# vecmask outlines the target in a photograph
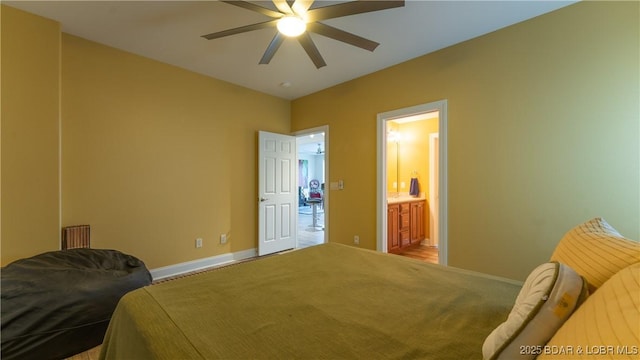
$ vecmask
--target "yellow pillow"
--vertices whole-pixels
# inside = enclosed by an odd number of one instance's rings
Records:
[[[616,274],[582,304],[560,328],[544,348],[538,360],[557,359],[555,360],[580,359],[598,360],[605,359],[640,359],[640,263],[636,263],[622,270]]]
[[[560,241],[552,255],[550,260],[566,264],[586,279],[589,285],[589,289],[593,292],[618,271],[632,264],[640,262],[640,243],[625,238],[612,227],[603,218],[596,218],[577,226],[565,234]]]

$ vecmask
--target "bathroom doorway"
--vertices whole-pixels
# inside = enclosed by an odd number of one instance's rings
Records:
[[[303,248],[321,244],[326,242],[327,226],[328,194],[325,188],[328,166],[328,127],[322,127],[296,132],[297,154],[297,177],[298,200],[297,223],[297,243],[296,248]]]
[[[426,228],[419,238],[420,246],[437,247],[438,263],[447,265],[446,172],[446,128],[447,123],[446,100],[435,102],[378,114],[378,203],[377,207],[378,223],[378,250],[384,252],[398,252],[398,241],[403,247],[402,240],[406,236],[400,228],[399,240],[395,239],[397,223],[394,219],[397,204],[425,204],[424,213],[415,214],[412,209],[411,221],[419,224],[410,224],[411,230],[410,249],[415,250],[415,242],[414,229],[422,227]],[[400,213],[400,220],[404,219]],[[437,157],[434,162],[433,156]]]

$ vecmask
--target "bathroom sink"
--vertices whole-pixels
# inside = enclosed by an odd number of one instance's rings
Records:
[[[418,201],[425,200],[425,197],[421,196],[416,197],[407,195],[399,195],[401,196],[393,197],[388,197],[387,199],[387,203],[390,204],[405,202],[414,201]]]

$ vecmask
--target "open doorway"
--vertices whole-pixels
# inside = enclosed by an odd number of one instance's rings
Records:
[[[377,154],[378,182],[377,222],[378,226],[378,251],[399,253],[404,245],[409,248],[417,243],[437,247],[437,262],[443,265],[447,265],[447,200],[446,165],[447,101],[444,100],[378,114],[378,150]],[[432,134],[426,133],[419,136],[423,149],[418,159],[425,158],[424,163],[403,162],[403,171],[393,170],[401,163],[397,160],[400,155],[397,137],[402,135],[402,123],[413,123],[417,120],[423,121],[433,115],[437,116],[437,124]],[[419,178],[426,186],[412,195],[414,178]],[[415,125],[411,125],[405,133],[412,137],[418,136]],[[420,204],[426,204],[426,213],[420,211]],[[389,162],[390,156],[394,153],[396,162]],[[403,204],[408,214],[402,214]],[[406,187],[410,178],[411,188]],[[390,141],[394,142],[393,147],[389,146]],[[421,227],[411,223],[416,221]],[[428,232],[420,231],[426,227]],[[402,229],[403,225],[409,229]],[[433,159],[434,154],[438,159]],[[437,170],[432,168],[437,165]]]
[[[297,173],[298,202],[297,221],[297,249],[321,244],[326,242],[327,224],[328,195],[325,186],[328,176],[327,171],[328,167],[327,160],[328,129],[322,127],[301,131],[296,134],[298,168]]]

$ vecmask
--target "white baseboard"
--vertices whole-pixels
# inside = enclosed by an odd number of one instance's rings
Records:
[[[182,274],[205,269],[216,266],[228,264],[257,256],[257,249],[254,248],[233,253],[228,253],[182,263],[149,270],[154,281]]]

